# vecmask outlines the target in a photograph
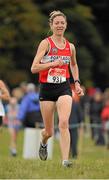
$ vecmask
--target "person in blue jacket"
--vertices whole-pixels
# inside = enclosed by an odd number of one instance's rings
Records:
[[[34,128],[39,125],[39,123],[43,122],[41,120],[41,118],[42,120],[40,111],[39,98],[39,93],[40,92],[36,91],[36,88],[34,84],[33,83],[29,83],[27,86],[27,92],[23,98],[21,102],[18,114],[18,118],[17,116],[18,120],[20,120],[21,121],[24,127],[29,127]]]

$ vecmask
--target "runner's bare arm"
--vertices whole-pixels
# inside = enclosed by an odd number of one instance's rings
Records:
[[[47,51],[48,53],[49,48],[49,44],[47,40],[42,40],[41,43],[40,43],[36,54],[31,67],[31,72],[33,73],[37,73],[43,70],[44,70],[60,65],[60,66],[64,63],[60,60],[54,61],[55,62],[50,62],[42,64],[41,63],[40,64],[41,60],[46,53]]]
[[[79,72],[76,58],[76,53],[75,46],[73,44],[69,44],[71,45],[71,49],[72,55],[70,65],[71,72],[75,82],[76,79],[77,80],[79,80]]]
[[[73,44],[69,44],[71,45],[71,49],[72,55],[70,65],[71,72],[74,79],[75,85],[75,91],[79,96],[83,96],[84,94],[83,90],[80,86],[79,77],[79,71],[76,58],[76,53],[75,46]]]

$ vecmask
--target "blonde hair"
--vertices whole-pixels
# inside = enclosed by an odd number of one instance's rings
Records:
[[[57,16],[63,16],[65,19],[67,23],[67,20],[66,15],[62,12],[58,10],[56,11],[52,11],[49,16],[49,24],[52,24],[53,23],[53,19]]]

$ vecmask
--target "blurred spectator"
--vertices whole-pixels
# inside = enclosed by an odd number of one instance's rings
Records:
[[[101,113],[103,106],[103,101],[102,96],[103,98],[103,93],[99,90],[97,90],[94,95],[90,104],[90,121],[91,125],[92,139],[94,139],[95,143],[95,144],[100,145],[104,145],[104,140],[102,130],[102,124],[101,117]]]
[[[12,96],[17,98],[18,102],[20,102],[24,94],[23,93],[20,87],[18,87],[14,88],[11,92]]]
[[[28,83],[24,81],[25,82],[21,82],[20,87],[20,88],[22,92],[23,96],[27,93],[27,87]]]
[[[17,100],[17,98],[13,97],[11,97],[8,106],[7,104],[6,114],[8,121],[8,125],[10,136],[10,151],[12,156],[16,156],[17,154],[17,150],[16,146],[17,140],[17,134],[20,127],[20,123],[17,119],[17,115],[19,107]]]
[[[103,124],[104,133],[105,141],[107,147],[109,150],[109,96],[107,100],[106,98],[105,101],[103,109],[101,113],[102,120]]]
[[[71,140],[71,144],[70,149],[71,147],[71,153],[73,158],[77,158],[78,154],[78,139],[79,133],[80,123],[81,123],[83,119],[83,115],[80,103],[79,98],[77,95],[77,94],[74,93],[74,90],[73,92],[73,101],[72,105],[71,114],[69,120],[69,127]],[[72,89],[74,88],[72,85]]]
[[[40,111],[39,98],[39,94],[38,90],[36,93],[36,88],[34,84],[32,83],[28,83],[30,84],[27,84],[26,94],[24,96],[21,101],[20,108],[19,107],[18,118],[17,116],[18,120],[19,120],[23,123],[24,127],[30,127],[34,128],[35,127],[40,125],[38,124],[42,122],[42,120]]]
[[[85,121],[87,117],[88,115],[89,117],[89,110],[91,97],[89,96],[85,87],[83,85],[82,88],[84,92],[84,96],[81,96],[80,98],[80,102],[83,114],[83,120],[85,123]]]
[[[25,82],[21,82],[20,86],[13,89],[11,93],[12,93],[12,96],[16,97],[19,103],[20,103],[22,99],[27,92],[27,82],[23,81]]]
[[[3,104],[3,101],[8,101],[10,99],[10,95],[8,89],[5,84],[1,79],[0,82],[0,128],[1,128],[3,121],[3,117],[5,116],[5,112]]]
[[[104,101],[109,98],[109,88],[106,88],[103,94],[103,97]]]
[[[87,89],[87,93],[90,98],[93,97],[96,91],[96,88],[95,87],[91,87]]]
[[[84,125],[84,130],[85,134],[89,134],[89,125],[88,127],[89,119],[89,113],[90,105],[91,97],[88,93],[86,88],[83,86],[82,87],[82,88],[84,92],[84,96],[81,96],[80,99],[80,103],[82,110],[83,119]]]

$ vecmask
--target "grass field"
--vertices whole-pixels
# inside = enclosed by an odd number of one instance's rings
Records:
[[[23,139],[23,131],[20,132],[18,138],[18,156],[16,157],[11,157],[9,154],[9,135],[7,129],[8,128],[4,128],[2,132],[1,134],[0,132],[0,179],[96,179],[108,179],[109,177],[109,151],[104,147],[99,146],[95,146],[93,142],[91,141],[89,137],[84,136],[82,141],[79,142],[79,156],[77,160],[72,160],[73,162],[73,167],[71,168],[65,168],[61,167],[60,151],[59,144],[58,140],[55,140],[54,145],[53,159],[52,160],[48,160],[44,162],[36,159],[32,160],[29,160],[23,159],[22,155]]]

